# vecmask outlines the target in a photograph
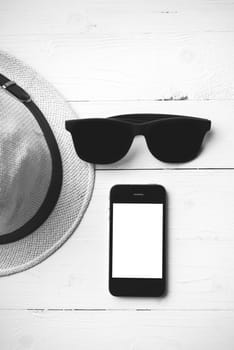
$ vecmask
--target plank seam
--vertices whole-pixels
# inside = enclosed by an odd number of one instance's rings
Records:
[[[233,167],[220,167],[216,168],[206,167],[180,168],[168,168],[164,167],[166,168],[97,168],[94,170],[99,171],[144,171],[148,170],[155,171],[233,171],[234,169]]]
[[[211,308],[209,309],[163,309],[139,308],[128,308],[124,309],[112,308],[24,308],[26,309],[22,308],[17,309],[13,308],[2,308],[0,311],[17,311],[44,312],[130,312],[134,311],[139,312],[172,312],[234,312],[234,308],[224,309]]]

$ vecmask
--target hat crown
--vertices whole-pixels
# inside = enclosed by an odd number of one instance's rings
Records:
[[[19,229],[33,217],[39,209],[45,198],[50,184],[52,169],[52,165],[51,156],[43,133],[39,125],[34,117],[24,105],[8,94],[5,90],[0,90],[0,116],[1,120],[0,135],[0,236],[11,233]]]

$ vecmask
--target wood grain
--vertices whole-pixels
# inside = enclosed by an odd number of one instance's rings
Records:
[[[234,12],[234,5],[232,0],[198,0],[194,1],[180,0],[166,0],[162,1],[142,0],[130,0],[126,1],[104,0],[100,1],[96,0],[68,0],[59,2],[55,0],[42,0],[39,2],[34,2],[33,7],[30,0],[22,0],[17,3],[13,0],[9,0],[1,4],[0,13],[0,21],[2,28],[1,33],[5,35],[14,35],[29,34],[29,29],[32,34],[69,34],[73,33],[77,34],[94,33],[98,34],[103,33],[122,33],[126,36],[127,33],[161,32],[198,31],[202,32],[209,31],[214,32],[221,31],[225,31],[229,32],[234,30],[233,16]]]
[[[201,348],[231,350],[234,342],[233,329],[234,313],[229,311],[215,312],[211,311],[181,312],[160,311],[152,312],[127,312],[119,311],[115,312],[105,311],[79,311],[75,312],[63,311],[8,311],[0,313],[0,322],[5,325],[5,332],[0,335],[1,348],[8,350],[14,349],[23,350],[28,349],[39,350],[43,349],[48,350],[53,349],[62,350],[68,347],[72,350],[79,348],[88,350],[95,349],[131,350],[156,349],[169,349],[184,350],[188,349],[196,350]]]
[[[233,80],[234,70],[234,39],[233,32],[219,32],[215,33],[207,32],[171,32],[161,33],[141,33],[135,34],[129,33],[89,34],[25,34],[13,36],[4,35],[0,36],[0,45],[40,71],[64,95],[66,99],[74,101],[87,100],[181,100],[187,99],[192,100],[222,100],[233,99],[234,93],[234,84]]]

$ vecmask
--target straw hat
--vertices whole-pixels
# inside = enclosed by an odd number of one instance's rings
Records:
[[[0,51],[0,119],[0,276],[7,275],[28,269],[42,261],[58,249],[68,238],[72,234],[82,218],[90,200],[94,182],[94,170],[92,165],[80,160],[75,152],[70,134],[65,130],[65,120],[77,117],[66,102],[53,87],[36,72],[17,59],[6,53]]]

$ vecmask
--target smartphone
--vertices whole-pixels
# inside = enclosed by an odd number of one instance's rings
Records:
[[[166,260],[165,262],[166,238],[165,226],[166,220],[165,214],[166,208],[166,192],[163,186],[159,185],[149,185],[116,185],[111,188],[110,195],[110,223],[109,256],[109,290],[112,295],[117,296],[153,296],[157,297],[165,294],[166,284]]]

